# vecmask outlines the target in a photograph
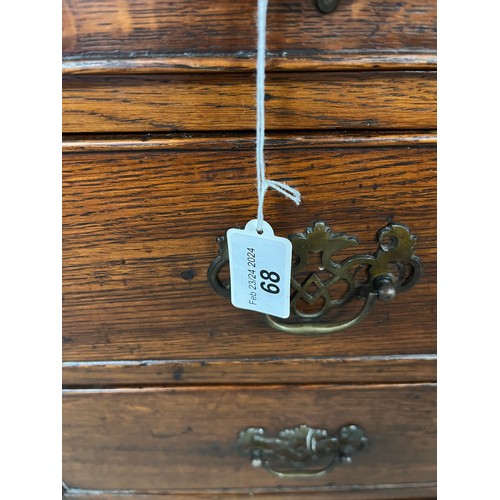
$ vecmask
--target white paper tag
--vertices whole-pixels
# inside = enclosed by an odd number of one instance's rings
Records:
[[[290,314],[290,291],[292,246],[290,241],[286,238],[274,236],[274,232],[271,226],[264,221],[262,234],[257,234],[257,220],[251,220],[246,225],[244,230],[236,229],[228,229],[227,234],[230,275],[231,303],[236,307],[263,313],[283,318],[288,318]]]

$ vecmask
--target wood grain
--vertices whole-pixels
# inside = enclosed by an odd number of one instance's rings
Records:
[[[211,74],[194,74],[105,76],[75,76],[63,78],[63,131],[67,133],[101,133],[177,131],[255,130],[255,80],[248,74]],[[341,129],[434,129],[436,125],[436,75],[433,71],[381,72],[287,73],[269,74],[266,80],[266,126],[268,130]]]
[[[171,492],[184,489],[195,490],[267,488],[283,486],[284,480],[251,466],[249,457],[239,455],[236,444],[238,432],[249,427],[262,427],[271,435],[303,423],[334,432],[341,426],[352,423],[363,426],[370,444],[355,456],[351,465],[337,468],[323,477],[285,481],[291,487],[335,486],[347,489],[359,486],[435,483],[435,387],[431,383],[414,385],[328,386],[213,387],[170,389],[65,390],[63,396],[63,479],[70,488]]]
[[[256,45],[255,15],[256,1],[229,2],[225,0],[178,0],[174,2],[165,0],[63,0],[63,55],[67,58],[93,58],[116,59],[178,54],[178,55],[229,56],[241,58],[253,58]],[[436,54],[436,2],[431,0],[404,0],[397,2],[386,0],[342,0],[337,10],[328,16],[319,13],[312,0],[289,1],[271,0],[269,4],[267,46],[270,54],[289,59],[299,56],[304,58],[341,53],[347,59],[351,53],[381,53]]]
[[[260,315],[235,309],[207,285],[206,271],[217,250],[214,238],[254,217],[255,37],[255,1],[199,0],[63,0],[63,130],[65,134],[63,176],[63,351],[63,476],[68,486],[63,498],[78,500],[256,499],[313,499],[366,500],[435,498],[435,390],[436,368],[435,322],[436,264],[435,178],[436,66],[436,4],[430,0],[342,0],[335,14],[319,15],[312,0],[269,0],[266,95],[268,174],[301,189],[304,202],[299,208],[272,192],[267,196],[266,215],[279,235],[302,231],[315,220],[324,220],[336,230],[357,235],[361,242],[355,253],[374,252],[376,231],[390,220],[406,223],[418,237],[417,252],[422,259],[425,273],[419,285],[390,304],[378,304],[362,324],[329,337],[303,338],[281,334],[267,327]],[[371,444],[352,463],[318,480],[283,481],[255,468],[235,450],[237,431],[250,426],[264,426],[270,433],[302,423],[334,430],[351,421],[364,426]],[[340,314],[347,319],[359,305],[353,303]]]
[[[210,359],[206,358],[201,361],[185,360],[152,360],[85,362],[63,362],[63,385],[67,387],[89,387],[177,385],[224,383],[247,384],[256,383],[267,384],[271,382],[287,384],[300,383],[362,383],[393,382],[432,382],[436,380],[436,355],[394,355],[393,356],[337,357],[294,358],[284,359],[267,358],[247,359]]]
[[[335,230],[357,235],[361,243],[355,253],[374,252],[376,231],[392,220],[407,224],[418,237],[417,252],[423,262],[424,274],[418,285],[389,304],[379,303],[360,325],[331,336],[304,338],[280,333],[267,327],[262,316],[233,308],[228,300],[215,294],[205,280],[208,266],[217,254],[215,238],[231,227],[241,226],[256,215],[254,151],[246,141],[240,143],[238,137],[221,138],[217,149],[177,149],[85,152],[64,154],[63,329],[64,361],[289,357],[386,355],[395,354],[430,354],[435,352],[435,283],[436,267],[435,186],[435,145],[400,141],[382,146],[353,147],[349,137],[338,136],[335,147],[286,147],[267,149],[268,175],[300,188],[304,202],[298,207],[273,192],[266,198],[266,216],[279,236],[302,231],[315,220],[326,220]],[[339,315],[347,318],[360,308],[356,300]],[[344,137],[349,146],[344,148],[337,144]]]
[[[131,57],[116,59],[92,59],[64,58],[62,66],[62,75],[103,74],[110,75],[125,74],[203,73],[210,72],[255,72],[255,58],[250,59],[233,56],[216,57],[204,56],[165,56],[161,57]],[[437,59],[435,54],[380,53],[361,54],[351,53],[347,54],[318,54],[312,57],[299,55],[292,58],[276,57],[266,57],[266,72],[311,71],[382,70],[437,70]]]
[[[306,489],[300,488],[296,492],[282,486],[279,492],[260,492],[254,489],[247,492],[238,494],[225,492],[211,493],[203,493],[189,494],[176,492],[172,494],[164,493],[151,493],[137,494],[129,492],[101,492],[93,490],[70,490],[62,497],[74,500],[172,500],[191,500],[195,499],[206,500],[241,500],[251,498],[259,500],[304,500],[305,498],[313,500],[353,500],[401,500],[405,499],[422,500],[436,500],[436,485],[423,486],[421,485],[393,486],[365,488],[358,488],[347,491],[333,486],[327,489],[321,488],[310,488]]]
[[[180,151],[204,150],[219,151],[225,151],[229,149],[253,149],[255,145],[255,132],[221,133],[204,133],[189,132],[185,133],[146,133],[141,135],[133,134],[65,134],[62,148],[64,153],[80,152],[123,151],[173,150]],[[428,145],[435,146],[436,142],[436,133],[432,131],[377,131],[376,135],[365,132],[350,131],[346,132],[294,131],[293,135],[288,132],[272,131],[266,133],[266,149],[291,149],[344,148],[391,147],[398,146],[403,147]]]

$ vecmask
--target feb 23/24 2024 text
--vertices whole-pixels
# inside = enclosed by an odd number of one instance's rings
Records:
[[[236,229],[230,229],[227,233],[230,273],[231,302],[235,307],[250,310],[283,318],[287,318],[290,313],[290,287],[292,246],[289,239],[275,236],[272,227],[265,221],[261,235],[257,231],[257,220],[252,220],[246,225],[244,230]]]

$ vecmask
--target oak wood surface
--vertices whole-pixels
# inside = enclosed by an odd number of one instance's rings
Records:
[[[173,490],[208,490],[212,488],[229,489],[282,486],[285,481],[251,465],[249,457],[239,455],[236,443],[238,432],[249,427],[263,427],[270,436],[303,423],[334,432],[343,425],[354,423],[363,427],[369,439],[367,448],[356,454],[350,466],[340,466],[330,473],[319,478],[286,480],[286,486],[294,487],[327,486],[334,485],[342,487],[431,483],[435,481],[435,388],[433,384],[406,385],[332,386],[324,385],[251,387],[203,387],[139,389],[65,390],[63,397],[63,480],[71,488],[169,492]]]
[[[298,208],[271,192],[266,199],[266,215],[279,235],[302,231],[315,220],[323,219],[337,231],[353,233],[362,241],[356,253],[375,251],[374,233],[389,220],[406,223],[418,235],[417,252],[423,261],[424,275],[417,287],[388,304],[378,304],[363,324],[335,335],[306,339],[281,334],[268,328],[259,315],[237,310],[208,287],[205,269],[216,254],[215,236],[254,217],[255,37],[255,1],[190,0],[63,0],[64,241],[63,383],[68,387],[63,397],[64,478],[70,487],[63,496],[75,500],[240,499],[245,498],[371,500],[435,497],[435,397],[433,384],[404,385],[400,382],[432,382],[436,379],[435,332],[435,152],[436,100],[435,1],[342,0],[337,12],[323,17],[310,1],[269,0],[266,95],[267,155],[270,175],[300,188],[305,201]],[[235,449],[236,432],[254,424],[274,432],[303,423],[334,430],[354,420],[368,431],[370,447],[356,456],[351,467],[340,467],[321,480],[284,482],[254,468]],[[357,304],[343,313],[348,318]]]
[[[63,54],[67,57],[92,57],[105,55],[110,58],[164,54],[185,54],[236,55],[243,58],[254,52],[256,45],[255,19],[256,1],[229,2],[225,0],[177,0],[173,2],[164,0],[63,0]],[[436,52],[436,3],[430,0],[404,0],[396,3],[388,0],[342,0],[337,10],[329,15],[322,15],[310,0],[293,1],[271,0],[269,4],[267,46],[269,51],[289,58],[301,53],[313,58],[317,54],[342,52],[405,52],[409,53]]]
[[[200,361],[186,360],[159,360],[72,362],[63,363],[63,385],[67,387],[89,387],[132,386],[209,384],[229,382],[237,384],[259,383],[263,384],[274,383],[292,384],[297,383],[329,383],[432,382],[436,380],[436,355],[394,355],[390,356],[292,358],[288,359],[261,358],[253,359],[204,359]]]
[[[231,56],[241,58],[253,58],[256,45],[256,30],[255,25],[256,1],[199,0],[195,2],[188,0],[143,0],[139,2],[130,0],[63,0],[63,55],[67,58],[100,58],[113,59],[157,56],[161,55],[208,56]],[[404,0],[396,2],[389,0],[342,0],[334,13],[324,16],[315,8],[313,0],[270,0],[268,11],[267,47],[269,52],[282,58],[313,58],[317,56],[341,54],[346,58],[351,54],[381,53],[436,54],[436,2],[432,0]]]
[[[298,207],[271,191],[266,199],[266,216],[279,236],[302,231],[316,220],[325,220],[334,230],[357,235],[361,243],[354,253],[374,252],[377,246],[374,240],[377,230],[391,220],[407,224],[418,237],[417,253],[423,261],[424,275],[416,287],[388,304],[378,303],[366,319],[357,326],[334,335],[306,338],[280,333],[266,326],[261,315],[233,308],[228,300],[215,294],[206,281],[206,269],[217,254],[215,239],[231,227],[241,226],[256,216],[254,150],[236,137],[221,139],[217,150],[181,149],[83,152],[64,154],[63,261],[63,344],[65,361],[281,357],[344,356],[435,353],[435,274],[436,270],[435,203],[435,146],[398,141],[394,145],[354,147],[347,137],[348,147],[284,147],[267,149],[268,176],[288,182],[302,191],[303,203]],[[347,318],[360,308],[357,300],[340,315]]]
[[[255,145],[255,132],[230,132],[203,133],[197,132],[171,133],[117,134],[65,134],[62,148],[64,153],[85,152],[133,151],[164,150],[189,151],[196,150],[226,151],[230,149],[253,149]],[[399,146],[403,147],[428,145],[435,146],[436,142],[436,131],[397,131],[377,131],[373,133],[349,130],[349,131],[301,131],[288,132],[272,131],[266,133],[265,140],[266,149],[319,149],[339,147],[343,148],[392,147]]]
[[[107,133],[134,132],[255,130],[255,83],[253,75],[238,73],[211,73],[205,74],[67,76],[63,82],[63,131],[67,133]],[[266,128],[270,130],[341,129],[434,129],[436,125],[436,76],[434,71],[367,71],[363,72],[313,72],[269,74],[266,79]]]
[[[183,73],[230,72],[255,72],[255,58],[250,59],[233,56],[216,57],[204,56],[183,57],[179,56],[157,56],[155,57],[131,57],[115,59],[89,59],[67,58],[63,60],[62,69],[63,75],[75,75],[92,74],[96,75],[143,74]],[[365,70],[437,70],[437,59],[435,54],[418,54],[392,53],[340,54],[322,54],[311,57],[300,55],[290,58],[267,56],[266,61],[266,72],[296,71],[332,71]]]

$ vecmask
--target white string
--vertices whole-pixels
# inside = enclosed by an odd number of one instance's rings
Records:
[[[268,188],[272,188],[290,199],[298,205],[300,204],[301,198],[300,192],[293,188],[282,182],[266,179],[265,172],[264,145],[265,141],[265,68],[266,46],[266,21],[268,0],[258,0],[257,25],[258,38],[257,45],[256,86],[256,156],[257,178],[258,209],[257,214],[257,231],[262,232],[264,217],[263,208],[265,195]]]

